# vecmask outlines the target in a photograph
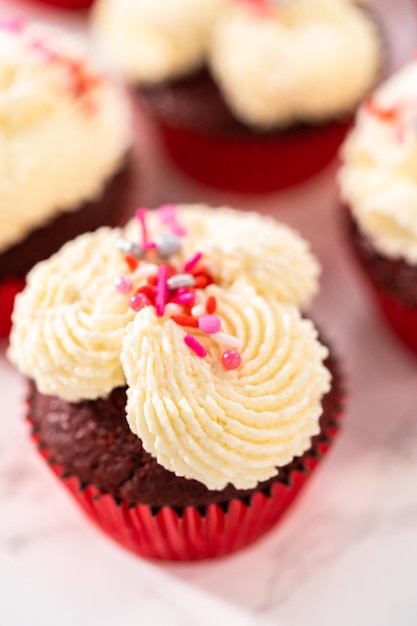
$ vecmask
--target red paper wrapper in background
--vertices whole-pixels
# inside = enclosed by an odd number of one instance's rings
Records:
[[[391,328],[407,347],[417,356],[417,306],[408,307],[396,299],[386,293],[370,279],[369,283],[376,303],[380,311]]]
[[[15,296],[25,287],[25,280],[17,278],[5,278],[0,283],[0,338],[7,338],[11,328],[11,316],[12,314]]]
[[[186,173],[199,182],[223,190],[244,193],[267,193],[283,190],[306,181],[316,175],[334,160],[353,119],[329,123],[325,125],[314,127],[305,126],[268,135],[255,135],[248,137],[215,135],[172,125],[162,120],[153,119],[157,125],[165,148],[175,163]]]
[[[89,8],[93,4],[93,0],[32,0],[32,2],[44,4],[51,6],[68,10],[83,10]]]
[[[214,558],[232,553],[251,544],[272,527],[291,504],[329,448],[339,431],[339,423],[342,413],[343,393],[340,381],[336,382],[341,386],[337,404],[332,414],[332,425],[328,427],[317,445],[306,455],[302,470],[294,470],[290,475],[289,485],[278,481],[272,485],[270,493],[256,492],[247,500],[232,500],[224,506],[212,504],[202,509],[189,506],[179,511],[167,506],[156,510],[146,505],[131,506],[125,501],[117,501],[111,496],[103,493],[93,485],[82,488],[77,478],[65,475],[61,466],[50,461],[50,453],[41,443],[38,435],[32,433],[32,438],[44,459],[48,461],[51,469],[72,495],[87,515],[93,521],[108,535],[125,548],[143,557],[171,561],[187,561]]]
[[[349,246],[357,266],[369,290],[377,309],[397,336],[413,353],[417,355],[417,267],[409,266],[406,261],[386,258],[377,252],[367,238],[362,235],[348,207],[344,207],[345,224]]]

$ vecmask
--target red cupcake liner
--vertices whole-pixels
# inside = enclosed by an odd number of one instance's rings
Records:
[[[0,283],[0,338],[7,338],[10,332],[11,326],[11,315],[12,315],[15,297],[25,286],[25,281],[21,278],[10,277],[3,279]]]
[[[363,274],[367,281],[368,287],[378,310],[391,329],[407,348],[417,355],[417,306],[407,306],[398,299],[385,292],[375,281],[370,274],[368,274],[365,267],[361,265]]]
[[[83,10],[88,8],[92,5],[94,0],[32,0],[32,2],[35,2],[48,5],[67,10]]]
[[[273,526],[294,500],[317,466],[321,458],[326,454],[339,431],[339,420],[342,414],[343,393],[340,392],[337,409],[332,414],[332,425],[326,429],[325,436],[304,459],[302,468],[291,471],[289,483],[275,482],[267,493],[259,491],[244,501],[236,499],[223,506],[212,504],[203,508],[188,507],[178,510],[167,506],[155,509],[146,505],[137,505],[133,507],[126,501],[116,501],[114,497],[104,493],[94,486],[83,487],[75,476],[66,476],[62,467],[51,460],[49,450],[41,444],[39,435],[32,433],[32,437],[42,457],[47,461],[53,472],[64,485],[89,518],[105,533],[125,548],[142,557],[153,559],[175,561],[189,561],[213,558],[230,554],[253,543]]]
[[[222,190],[245,193],[267,193],[286,189],[306,181],[316,175],[333,161],[351,125],[353,117],[342,121],[333,121],[321,126],[301,127],[269,135],[255,135],[248,137],[215,135],[172,125],[160,119],[155,120],[165,147],[173,161],[186,173],[199,182]]]
[[[349,247],[355,261],[357,268],[361,275],[378,312],[389,327],[408,349],[417,355],[417,306],[408,304],[398,296],[388,292],[384,287],[376,278],[368,265],[358,240],[361,236],[355,221],[351,214],[349,207],[343,207],[342,215],[345,215],[345,223]]]

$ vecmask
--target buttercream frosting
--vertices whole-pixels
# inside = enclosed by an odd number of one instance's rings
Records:
[[[94,12],[94,29],[128,79],[133,82],[152,84],[192,72],[203,64],[213,24],[219,13],[226,5],[228,0],[101,0],[96,5]]]
[[[99,0],[94,21],[95,29],[131,82],[147,85],[181,77],[207,64],[210,68],[231,110],[238,119],[249,126],[263,130],[303,122],[319,122],[351,112],[374,84],[380,72],[381,60],[380,36],[374,23],[353,3],[346,0],[294,0],[280,3],[269,1],[250,2],[235,0],[156,0]]]
[[[330,375],[323,363],[328,351],[318,340],[314,325],[301,316],[298,303],[307,304],[315,289],[318,268],[305,243],[293,231],[269,219],[224,208],[215,211],[203,206],[164,207],[146,219],[146,242],[158,242],[158,229],[161,234],[167,226],[166,213],[174,214],[181,226],[183,247],[168,259],[159,258],[151,243],[149,252],[137,263],[120,251],[127,241],[138,242],[139,219],[124,231],[106,228],[79,237],[30,271],[26,289],[17,296],[8,356],[24,374],[34,379],[40,392],[61,397],[72,402],[106,396],[116,387],[127,384],[127,419],[132,430],[161,465],[179,475],[197,479],[211,489],[222,489],[229,481],[238,488],[249,488],[277,473],[277,467],[284,465],[311,446],[311,437],[318,433],[322,397],[329,388]],[[149,301],[137,313],[128,303],[138,288],[143,299],[165,268],[181,274],[189,263],[198,263],[196,277],[203,273],[213,284],[196,288],[193,310],[183,309],[172,301],[161,311]],[[205,329],[196,310],[207,307],[209,300],[217,303],[214,316],[221,327],[222,340]],[[239,353],[240,364],[228,370],[222,357],[231,347]],[[303,288],[293,289],[304,273],[310,276]],[[115,288],[119,277],[126,274],[122,290]],[[186,341],[190,336],[202,350],[198,352]],[[254,265],[260,266],[267,260],[265,271],[256,272]],[[280,256],[288,256],[287,263],[280,263]],[[262,250],[257,244],[265,236]],[[187,320],[197,320],[194,328]],[[296,279],[287,278],[292,271]]]
[[[360,110],[354,127],[342,149],[342,165],[339,176],[342,197],[351,209],[361,231],[371,242],[377,251],[389,258],[402,258],[412,265],[417,265],[417,63],[413,61],[389,79]]]
[[[127,104],[120,88],[86,61],[80,42],[58,30],[42,27],[36,24],[23,24],[18,28],[11,28],[0,24],[0,223],[0,252],[24,239],[27,234],[46,223],[59,213],[78,209],[84,202],[98,197],[108,179],[117,171],[126,155],[130,142],[130,125]]]

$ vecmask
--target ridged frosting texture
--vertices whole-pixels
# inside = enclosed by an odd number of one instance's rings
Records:
[[[311,444],[311,437],[318,433],[322,397],[329,388],[330,374],[323,364],[328,351],[319,341],[313,323],[302,318],[297,304],[307,302],[316,288],[318,268],[307,247],[293,231],[268,219],[223,208],[214,211],[201,205],[177,207],[176,216],[187,232],[182,252],[169,258],[169,263],[179,268],[198,250],[216,283],[196,291],[196,304],[201,307],[211,295],[217,303],[216,314],[224,334],[238,343],[219,344],[210,333],[177,324],[167,308],[160,317],[152,304],[135,313],[129,305],[130,294],[158,273],[158,260],[152,252],[128,275],[133,285],[128,294],[115,289],[116,279],[128,273],[128,263],[119,248],[122,230],[105,228],[80,236],[29,272],[26,288],[16,299],[8,356],[23,373],[34,380],[40,392],[61,397],[71,402],[107,396],[113,388],[128,384],[127,419],[132,430],[142,439],[144,447],[166,468],[181,476],[197,479],[211,489],[221,489],[230,482],[239,488],[249,488],[276,474],[278,468],[304,452]],[[224,366],[222,356],[229,345],[240,351],[241,365],[230,371]],[[153,212],[147,219],[148,235],[153,241],[163,228],[162,212]],[[208,353],[201,359],[184,341],[189,332]],[[125,233],[131,241],[138,241],[137,226],[130,224]],[[302,284],[302,273],[309,274],[311,283]],[[287,263],[280,263],[280,255],[288,257]],[[247,252],[253,245],[259,254]],[[265,271],[258,269],[267,260]]]
[[[306,308],[318,290],[320,268],[307,243],[296,231],[272,218],[252,212],[239,212],[228,207],[218,207],[215,211],[206,205],[194,205],[190,208],[185,205],[177,205],[177,211],[181,222],[187,230],[182,253],[178,260],[183,261],[191,257],[196,250],[204,250],[204,256],[209,262],[219,284],[226,288],[236,284],[251,284],[260,295],[271,295],[282,302],[290,303],[302,308]],[[139,235],[137,220],[131,220],[126,229],[127,234],[137,241]],[[161,229],[157,214],[150,215],[151,235],[155,235]]]
[[[13,316],[14,324],[10,339],[9,357],[23,373],[35,381],[40,392],[61,397],[72,402],[106,396],[112,389],[125,384],[125,376],[120,361],[122,339],[127,325],[135,315],[126,302],[126,297],[116,292],[114,285],[116,279],[126,271],[125,263],[117,248],[120,231],[103,228],[95,232],[82,235],[66,245],[48,260],[40,263],[28,274],[26,290],[17,296]]]
[[[209,64],[231,109],[238,118],[249,125],[263,130],[298,122],[319,122],[351,112],[375,83],[380,71],[381,59],[380,38],[375,26],[360,9],[347,2],[331,0],[294,0],[272,8],[267,14],[236,4],[217,21],[209,53]]]
[[[127,416],[131,429],[139,435],[146,450],[156,457],[159,464],[181,476],[197,479],[211,489],[223,489],[229,482],[239,489],[254,488],[259,481],[275,476],[278,466],[285,465],[311,446],[311,437],[319,432],[318,420],[322,412],[321,398],[329,388],[329,374],[322,362],[328,352],[317,340],[317,333],[310,321],[302,320],[296,307],[282,305],[272,298],[260,297],[251,287],[245,286],[237,293],[211,288],[220,303],[219,312],[226,330],[240,338],[243,365],[236,371],[226,372],[219,363],[219,351],[206,340],[207,359],[196,359],[184,343],[182,330],[171,321],[161,322],[150,308],[144,310],[129,326],[123,341],[122,360],[128,384]]]
[[[130,81],[142,83],[154,83],[186,74],[196,69],[203,64],[213,23],[219,13],[229,0],[99,0],[95,7],[93,25],[98,37],[107,48]]]
[[[412,265],[417,265],[417,63],[412,61],[377,90],[373,97],[359,112],[355,126],[342,149],[342,165],[339,176],[342,197],[351,209],[360,229],[369,239],[377,251],[390,258],[402,258]]]
[[[43,225],[61,212],[77,210],[84,202],[98,197],[107,181],[120,167],[129,147],[130,121],[126,102],[119,87],[87,63],[80,42],[60,31],[29,24],[16,31],[0,27],[0,220],[0,251],[22,240],[33,230]]]

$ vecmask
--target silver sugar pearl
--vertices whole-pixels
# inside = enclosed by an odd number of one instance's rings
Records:
[[[179,274],[175,275],[168,279],[167,284],[169,289],[173,290],[177,289],[181,287],[190,287],[194,286],[195,280],[194,276],[192,274],[188,274],[184,273],[185,274]]]
[[[120,238],[117,243],[118,250],[122,253],[131,255],[139,259],[141,259],[144,257],[145,253],[144,249],[139,245],[125,238]]]
[[[155,237],[155,242],[157,246],[157,251],[158,255],[162,258],[167,258],[176,254],[180,251],[182,247],[182,243],[180,238],[176,236],[169,233],[163,233]]]

